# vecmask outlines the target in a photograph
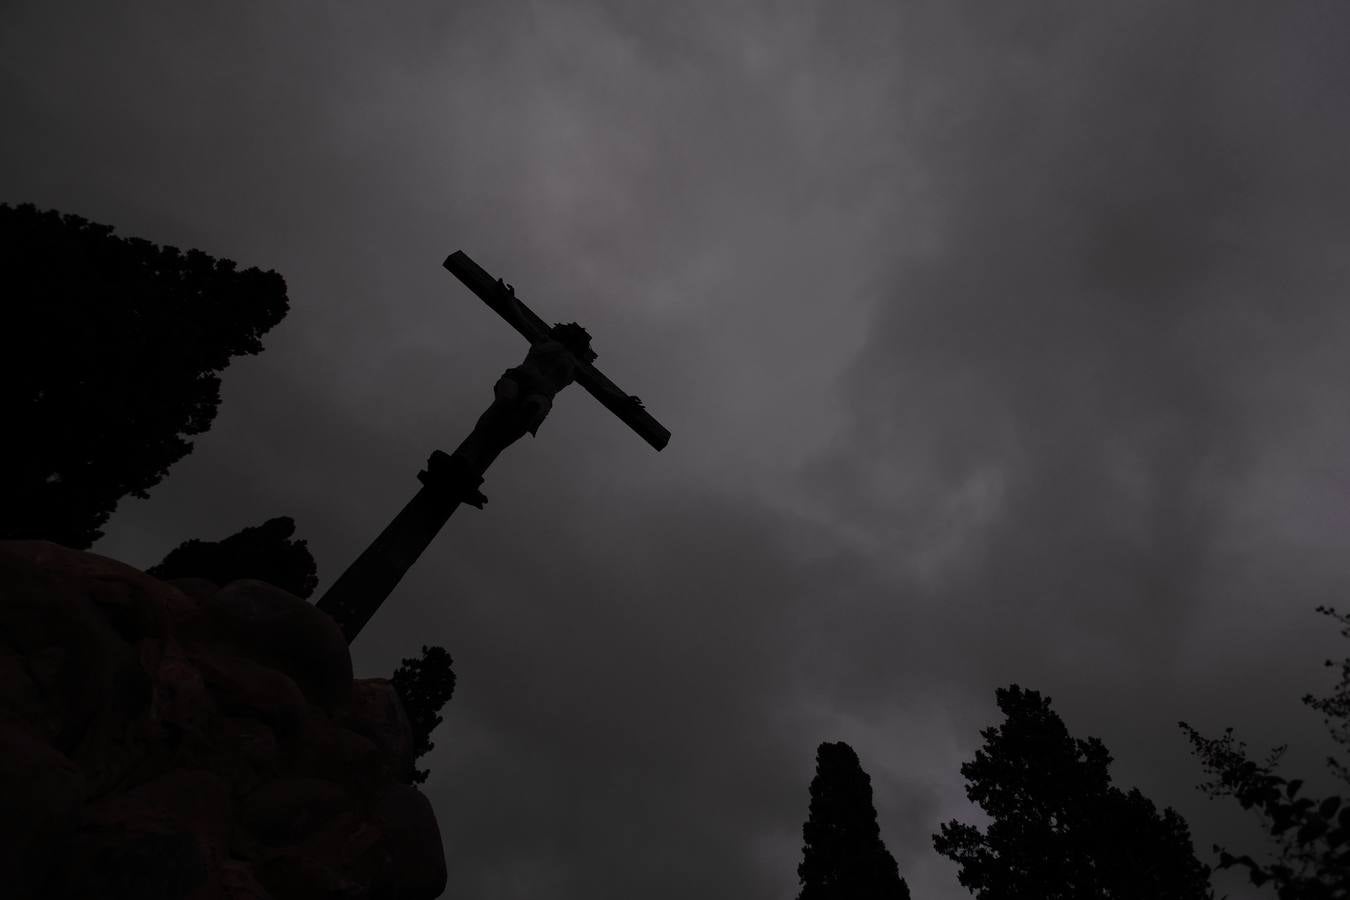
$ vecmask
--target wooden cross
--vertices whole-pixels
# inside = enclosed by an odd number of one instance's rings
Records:
[[[316,604],[336,620],[350,645],[461,502],[481,508],[488,500],[477,490],[489,465],[501,451],[526,433],[534,434],[550,409],[553,395],[574,380],[657,450],[665,448],[671,434],[643,408],[637,397],[626,394],[591,364],[596,354],[589,348],[589,335],[574,323],[549,327],[515,295],[513,287],[491,276],[460,250],[448,256],[443,265],[531,343],[530,352],[522,364],[506,371],[494,387],[495,400],[454,454],[433,451],[426,470],[417,473],[423,487]]]

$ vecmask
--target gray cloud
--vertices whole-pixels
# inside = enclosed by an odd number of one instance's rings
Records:
[[[489,509],[461,511],[354,648],[358,672],[378,675],[428,641],[450,648],[461,680],[429,765],[457,897],[792,895],[815,744],[847,739],[873,775],[884,834],[918,897],[965,897],[927,837],[945,817],[970,815],[956,770],[994,718],[993,688],[1015,680],[1049,693],[1075,732],[1100,735],[1118,758],[1117,776],[1189,815],[1200,846],[1238,831],[1189,787],[1200,779],[1173,722],[1239,726],[1256,744],[1294,740],[1293,762],[1315,767],[1317,724],[1295,701],[1322,682],[1321,658],[1338,648],[1310,609],[1344,584],[1347,222],[1346,15],[1336,4],[858,4],[591,4],[330,6],[14,4],[0,33],[0,96],[14,137],[0,145],[1,198],[69,210],[157,241],[191,246],[284,272],[294,308],[260,356],[229,369],[220,420],[149,501],[127,503],[99,551],[145,565],[187,536],[216,537],[275,514],[293,514],[330,581],[410,495],[427,452],[456,442],[487,400],[492,379],[524,353],[521,341],[438,267],[458,247],[512,282],[545,318],[585,322],[605,368],[673,430],[671,447],[657,456],[581,393],[565,393],[538,438],[508,452],[488,476]]]

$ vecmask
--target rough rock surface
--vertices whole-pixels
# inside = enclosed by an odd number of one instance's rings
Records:
[[[219,587],[197,578],[162,582],[115,560],[39,541],[0,541],[0,793],[7,809],[0,819],[0,881],[7,897],[192,900],[335,899],[408,900],[439,897],[447,878],[437,822],[424,795],[406,783],[413,770],[413,735],[398,697],[388,679],[353,680],[350,656],[337,624],[311,604],[261,581],[239,581]]]

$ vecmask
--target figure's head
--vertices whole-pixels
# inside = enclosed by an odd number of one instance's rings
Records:
[[[595,360],[598,356],[590,347],[591,336],[583,327],[573,322],[564,324],[555,324],[550,330],[551,335],[566,347],[574,356],[587,362]]]

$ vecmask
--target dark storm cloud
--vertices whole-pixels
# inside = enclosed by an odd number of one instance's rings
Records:
[[[353,649],[358,673],[383,674],[422,643],[444,643],[455,657],[460,684],[428,765],[457,897],[790,896],[816,743],[849,740],[874,779],[883,832],[918,898],[966,896],[927,840],[942,818],[968,814],[956,769],[993,718],[992,690],[1015,679],[1051,694],[1074,731],[1104,737],[1124,779],[1192,816],[1202,848],[1223,831],[1189,787],[1198,777],[1172,721],[1245,728],[1257,744],[1316,734],[1295,699],[1318,684],[1324,634],[1309,609],[1344,584],[1347,237],[1346,15],[1337,5],[856,3],[642,4],[638,3],[372,5],[16,4],[0,35],[0,100],[14,126],[0,148],[2,198],[71,210],[157,241],[187,245],[284,272],[294,307],[260,356],[227,371],[220,420],[150,499],[121,509],[99,551],[147,566],[187,536],[217,537],[277,513],[295,515],[328,583],[410,495],[427,452],[455,442],[489,398],[491,381],[524,352],[520,340],[437,267],[457,246],[512,282],[545,319],[579,319],[595,333],[600,365],[673,430],[671,447],[657,456],[582,393],[564,393],[538,438],[508,451],[487,477],[488,510],[461,510]]]
[[[839,450],[816,466],[815,480],[855,529],[890,534],[913,579],[896,602],[926,610],[943,637],[936,654],[914,646],[920,669],[946,669],[987,706],[990,686],[1018,679],[1052,693],[1074,726],[1106,738],[1125,772],[1213,824],[1184,788],[1195,780],[1168,729],[1179,716],[1244,727],[1257,744],[1317,733],[1293,703],[1328,645],[1309,609],[1341,592],[1348,573],[1337,551],[1318,555],[1282,540],[1268,509],[1253,517],[1252,487],[1281,471],[1283,516],[1304,518],[1329,488],[1343,496],[1343,477],[1327,482],[1322,465],[1344,472],[1345,303],[1350,187],[1343,164],[1350,128],[1335,108],[1350,71],[1336,45],[1350,19],[1331,5],[1093,8],[1072,4],[1053,17],[940,14],[907,31],[912,95],[936,97],[911,112],[922,169],[939,210],[932,244],[891,260],[892,283],[848,382],[855,424]],[[884,706],[900,685],[871,675],[893,661],[907,614],[899,611],[883,645],[870,640],[876,620],[840,653],[869,659],[840,694]],[[1311,429],[1321,447],[1289,440]]]
[[[947,200],[933,247],[893,262],[894,282],[850,378],[856,423],[845,464],[831,460],[829,479],[863,504],[858,513],[931,530],[943,509],[967,543],[951,579],[1039,594],[1018,600],[1060,603],[1091,585],[1094,630],[1114,607],[1121,624],[1155,628],[1193,596],[1228,504],[1240,500],[1242,481],[1282,450],[1275,434],[1282,408],[1320,390],[1337,363],[1325,357],[1311,372],[1303,363],[1338,349],[1345,336],[1343,265],[1334,253],[1346,241],[1346,175],[1325,144],[1347,145],[1345,122],[1326,113],[1345,68],[1323,38],[1329,23],[1311,14],[1295,24],[1273,14],[1219,17],[1159,9],[1152,15],[1096,13],[1021,40],[1021,32],[978,44],[978,62],[953,53],[917,77],[964,88],[918,120],[933,190]],[[875,486],[889,471],[906,488],[889,496]],[[1282,91],[1244,92],[1244,83],[1281,84]],[[897,498],[917,503],[896,516]],[[926,119],[954,123],[924,131]]]

